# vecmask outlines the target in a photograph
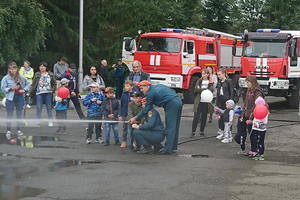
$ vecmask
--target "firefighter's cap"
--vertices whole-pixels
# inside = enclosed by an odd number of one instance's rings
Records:
[[[141,86],[150,86],[151,84],[152,83],[146,80],[144,80],[138,83],[139,88]]]

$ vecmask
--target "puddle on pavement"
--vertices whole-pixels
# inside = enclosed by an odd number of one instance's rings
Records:
[[[85,164],[102,164],[103,162],[104,161],[96,160],[65,160],[57,162],[51,164],[48,168],[48,170],[52,172],[58,169],[69,167],[82,165]]]
[[[19,168],[3,167],[5,168],[0,168],[0,199],[7,200],[15,200],[28,197],[35,197],[45,192],[47,190],[30,187],[20,186],[22,185],[17,184],[18,180],[20,180],[22,176],[32,173],[32,171],[26,172],[23,171],[25,170],[20,170],[21,168],[17,169]]]
[[[35,197],[45,192],[47,190],[35,188],[29,187],[25,187],[18,185],[14,185],[0,184],[0,199],[7,200],[15,200],[28,197]]]
[[[210,155],[202,154],[180,154],[177,156],[181,157],[192,158],[208,158],[209,156]]]
[[[48,136],[23,136],[19,138],[18,138],[14,136],[9,139],[8,140],[5,133],[0,133],[0,144],[6,144],[22,146],[28,148],[57,148],[70,149],[70,147],[63,146],[52,144],[54,145],[43,145],[40,143],[45,142],[53,142],[58,141],[60,140],[56,137]]]

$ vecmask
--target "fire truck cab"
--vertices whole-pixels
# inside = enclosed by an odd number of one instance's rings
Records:
[[[143,71],[149,73],[152,84],[163,84],[178,91],[183,93],[185,103],[193,103],[194,97],[194,92],[195,84],[201,75],[201,69],[211,65],[216,71],[221,67],[225,68],[230,74],[238,74],[240,70],[240,58],[232,55],[233,40],[240,40],[241,38],[233,35],[207,29],[198,29],[194,28],[180,29],[170,29],[164,28],[159,32],[142,34],[137,39],[133,38],[125,38],[123,44],[123,51],[122,56],[124,64],[125,62],[131,69],[131,64],[133,60],[137,60],[141,62]],[[242,43],[240,42],[237,46],[237,50],[241,52],[242,50]]]
[[[246,88],[245,78],[248,76],[256,76],[259,84],[265,94],[269,96],[286,97],[291,107],[295,108],[299,106],[300,75],[300,31],[282,31],[278,29],[259,29],[255,32],[248,32],[246,31],[243,37],[243,49],[241,59],[241,77],[239,80],[240,87]]]

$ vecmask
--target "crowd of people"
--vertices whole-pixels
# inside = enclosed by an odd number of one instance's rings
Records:
[[[71,101],[80,119],[86,119],[88,124],[86,131],[86,144],[97,143],[102,143],[106,146],[110,145],[110,130],[112,129],[114,136],[114,143],[122,148],[128,148],[136,152],[147,153],[154,151],[155,153],[170,154],[177,150],[182,104],[181,98],[171,89],[163,85],[152,85],[149,74],[142,71],[140,61],[133,61],[131,73],[121,60],[111,67],[113,71],[112,76],[108,74],[109,69],[106,59],[101,60],[100,65],[91,65],[82,83],[82,89],[88,93],[82,100],[82,105],[87,108],[86,116],[82,110],[79,93],[77,68],[75,64],[68,64],[67,59],[63,57],[53,66],[53,73],[46,62],[41,62],[38,67],[38,71],[34,72],[29,61],[25,61],[20,69],[15,62],[8,63],[8,72],[1,82],[1,90],[5,93],[7,118],[12,120],[14,111],[16,108],[16,119],[22,119],[24,108],[30,108],[30,102],[35,98],[36,108],[36,118],[41,120],[43,104],[45,104],[49,121],[48,126],[54,126],[53,122],[52,108],[56,110],[56,119],[67,119],[67,112]],[[226,144],[235,141],[242,146],[238,154],[245,155],[257,160],[264,160],[264,140],[268,115],[258,119],[253,112],[257,105],[267,106],[262,92],[255,77],[246,77],[248,87],[243,107],[236,106],[236,99],[232,81],[228,77],[226,71],[221,69],[215,73],[213,67],[209,66],[201,71],[201,76],[195,85],[194,114],[191,137],[195,137],[198,123],[200,123],[199,135],[202,137],[206,135],[205,130],[207,119],[210,124],[214,116],[218,121],[218,134],[216,138]],[[163,107],[165,114],[165,126],[162,121],[159,113],[153,106]],[[66,125],[62,123],[57,123],[57,133],[62,134],[66,132]],[[250,152],[246,152],[245,143],[247,136],[247,131],[250,136],[251,148]],[[232,126],[235,115],[237,119],[237,134],[232,137]],[[23,137],[22,124],[17,122],[17,137]],[[7,122],[7,138],[12,136],[11,124]],[[115,89],[109,86],[109,79],[115,80]],[[122,134],[120,138],[118,127],[118,123],[122,123]],[[67,90],[67,95],[61,95],[63,91]],[[95,134],[95,140],[91,137]],[[161,144],[165,139],[165,145]]]

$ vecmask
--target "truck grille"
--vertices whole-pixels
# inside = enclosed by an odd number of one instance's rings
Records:
[[[267,77],[272,76],[276,73],[272,72],[264,72],[260,71],[262,72],[253,71],[249,73],[251,74],[249,75],[259,76],[263,76],[264,77],[269,76]]]

